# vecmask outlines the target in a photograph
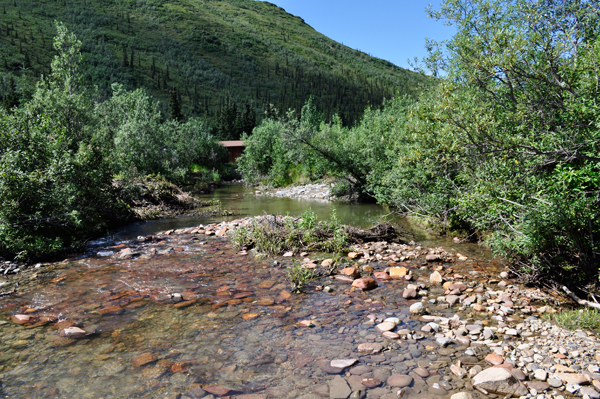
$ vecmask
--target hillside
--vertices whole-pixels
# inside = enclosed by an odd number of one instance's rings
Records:
[[[424,77],[340,44],[318,33],[301,19],[270,3],[248,0],[0,0],[0,70],[20,76],[27,75],[32,82],[42,73],[47,74],[53,54],[52,39],[55,33],[53,20],[63,21],[84,43],[85,61],[87,80],[98,87],[100,95],[106,97],[113,82],[122,82],[128,88],[145,87],[154,96],[168,103],[171,88],[176,87],[184,115],[206,116],[211,122],[230,99],[238,108],[249,107],[261,115],[267,104],[272,103],[278,110],[299,109],[312,93],[327,117],[336,112],[340,113],[347,123],[353,123],[369,104],[376,106],[396,92],[414,94]],[[0,95],[6,90],[7,79],[4,79]]]

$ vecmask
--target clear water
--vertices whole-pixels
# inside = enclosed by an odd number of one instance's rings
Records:
[[[187,235],[162,236],[141,244],[127,241],[127,237],[170,228],[194,225],[207,220],[181,218],[131,227],[120,234],[122,242],[98,241],[89,257],[57,263],[51,272],[39,274],[25,294],[0,299],[0,396],[10,398],[161,398],[194,397],[194,389],[213,384],[230,387],[232,396],[255,393],[271,398],[314,398],[314,389],[334,378],[323,370],[331,359],[358,358],[359,365],[373,368],[360,377],[376,377],[384,380],[384,386],[367,392],[370,398],[396,391],[385,386],[385,376],[390,373],[407,374],[421,364],[433,373],[428,379],[415,381],[405,398],[444,397],[466,389],[463,382],[452,375],[448,368],[462,353],[459,347],[444,352],[430,339],[394,342],[384,339],[366,319],[371,313],[382,318],[394,316],[402,320],[401,328],[420,329],[422,323],[409,315],[408,308],[413,301],[405,301],[400,294],[407,282],[389,282],[370,292],[352,292],[347,284],[327,279],[318,283],[332,285],[333,293],[315,292],[312,285],[306,294],[289,296],[284,270],[293,260],[278,257],[279,265],[274,265],[272,260],[239,255],[223,238]],[[236,204],[241,214],[259,214],[270,203],[281,213],[300,213],[309,206],[320,215],[327,215],[332,204],[264,198],[259,200],[244,195],[239,187],[228,187],[217,192],[228,210]],[[379,342],[387,348],[381,355],[364,355],[357,352],[358,345],[365,342]],[[47,324],[18,325],[10,321],[10,315],[27,313]],[[62,329],[74,324],[91,334],[74,340],[60,336]],[[363,206],[335,205],[342,220],[355,217]],[[454,265],[455,270],[466,275],[474,268],[482,270],[485,262]],[[374,220],[386,211],[370,204],[364,220]],[[128,246],[138,256],[129,260],[120,260],[117,253]],[[436,382],[447,388],[442,395],[431,396],[431,388]],[[422,264],[418,260],[406,264],[418,277]],[[312,320],[313,328],[298,327],[300,320]],[[178,293],[189,306],[178,308],[179,301]],[[454,313],[444,309],[431,309],[449,316]],[[385,264],[373,264],[377,271],[385,268]]]

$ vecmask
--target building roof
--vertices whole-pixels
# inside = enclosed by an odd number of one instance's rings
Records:
[[[220,144],[227,148],[230,147],[245,147],[245,143],[244,142],[240,140],[235,140],[237,141],[220,141],[219,144]]]

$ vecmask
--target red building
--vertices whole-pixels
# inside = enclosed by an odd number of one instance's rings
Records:
[[[224,146],[227,150],[229,154],[229,163],[235,163],[237,159],[241,156],[245,145],[243,141],[237,140],[239,141],[220,141],[219,143]]]

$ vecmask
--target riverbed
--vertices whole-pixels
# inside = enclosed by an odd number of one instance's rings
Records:
[[[538,318],[527,316],[541,311],[548,298],[532,296],[509,282],[496,278],[504,268],[501,262],[465,256],[467,247],[442,249],[404,243],[376,243],[359,246],[344,257],[344,265],[366,278],[376,277],[376,287],[365,291],[353,287],[354,278],[343,272],[311,281],[304,294],[293,294],[286,279],[286,267],[296,264],[314,264],[318,271],[329,255],[312,253],[264,258],[233,248],[225,235],[250,220],[239,217],[279,205],[278,199],[252,197],[237,186],[217,192],[225,208],[239,214],[218,225],[208,225],[213,221],[181,218],[132,226],[107,239],[91,243],[86,255],[41,267],[21,293],[0,299],[0,395],[10,398],[202,398],[228,397],[244,399],[288,398],[352,398],[395,399],[399,393],[405,398],[447,398],[463,392],[473,398],[485,397],[473,387],[465,372],[489,367],[489,355],[501,353],[506,366],[528,369],[518,352],[513,361],[503,348],[515,349],[522,341],[534,344],[539,332],[529,332]],[[329,217],[332,204],[290,202],[273,212],[299,215],[309,206],[321,217]],[[354,205],[335,204],[340,220],[362,224]],[[372,223],[386,212],[374,206],[365,212],[364,226]],[[587,361],[594,356],[598,341],[591,341],[578,356]],[[431,283],[436,273],[452,286]],[[421,303],[425,312],[411,314],[410,307]],[[381,334],[385,319],[394,326]]]

